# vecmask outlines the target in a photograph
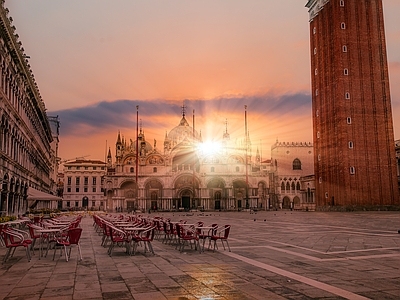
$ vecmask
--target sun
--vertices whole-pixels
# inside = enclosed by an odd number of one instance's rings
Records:
[[[220,142],[212,141],[204,141],[206,142],[199,143],[197,149],[199,153],[205,156],[215,155],[217,154],[221,151],[222,147],[221,143]]]

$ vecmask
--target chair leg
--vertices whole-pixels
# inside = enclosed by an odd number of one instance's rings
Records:
[[[78,245],[78,249],[80,260],[81,262],[83,260],[81,252],[80,244],[78,242],[77,247]]]
[[[12,249],[10,248],[8,248],[8,252],[7,250],[6,254],[3,259],[3,263],[5,263],[8,259],[10,255]]]
[[[67,249],[65,245],[64,246],[64,250],[67,263],[68,261]]]
[[[24,248],[26,248],[26,253],[28,261],[29,263],[31,259],[30,254],[30,250],[28,245]]]
[[[231,252],[229,244],[227,239],[221,239],[221,242],[224,248],[224,250],[226,250],[225,247],[224,241],[225,242],[228,248],[229,252]]]
[[[151,242],[148,242],[149,248],[153,255],[155,255]]]
[[[112,242],[109,247],[108,252],[109,256],[111,257],[112,256],[112,252],[114,245],[114,243]]]

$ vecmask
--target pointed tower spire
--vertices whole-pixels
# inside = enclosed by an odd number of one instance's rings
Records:
[[[110,147],[109,148],[107,158],[107,167],[111,167],[112,165],[112,159]]]
[[[230,136],[228,132],[228,122],[226,118],[225,125],[225,131],[223,135],[223,139],[225,140],[229,140],[230,138]]]

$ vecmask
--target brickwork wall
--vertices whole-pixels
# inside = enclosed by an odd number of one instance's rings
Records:
[[[330,0],[324,6],[310,21],[310,35],[314,139],[315,153],[314,157],[315,169],[317,206],[338,205],[399,205],[394,139],[384,25],[382,0]]]

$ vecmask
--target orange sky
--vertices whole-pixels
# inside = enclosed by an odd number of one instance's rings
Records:
[[[130,139],[135,137],[136,105],[140,105],[140,117],[148,140],[153,144],[153,138],[161,148],[165,133],[178,124],[181,116],[180,106],[185,101],[191,123],[192,109],[196,109],[196,129],[201,130],[204,139],[220,138],[225,128],[224,122],[228,118],[228,130],[233,138],[242,138],[244,105],[248,105],[249,129],[253,145],[261,144],[266,157],[271,145],[277,138],[282,141],[312,141],[311,103],[305,100],[309,97],[310,77],[308,13],[305,7],[306,0],[206,0],[198,1],[176,0],[117,0],[28,0],[23,1],[5,1],[26,53],[30,58],[30,63],[44,101],[50,115],[59,115],[61,120],[59,156],[64,159],[87,155],[92,159],[103,159],[107,143],[113,152],[118,130]],[[400,12],[400,0],[384,0],[388,52],[396,139],[400,138],[400,103],[400,32],[397,16]]]

